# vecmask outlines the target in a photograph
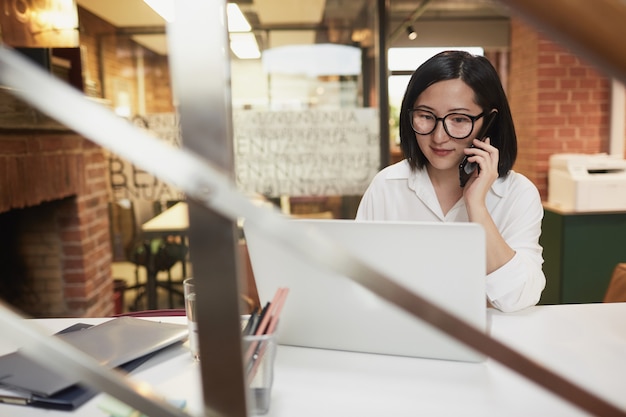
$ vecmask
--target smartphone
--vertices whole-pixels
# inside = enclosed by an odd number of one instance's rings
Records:
[[[460,187],[464,187],[469,179],[472,173],[478,168],[478,164],[473,162],[468,162],[468,157],[466,155],[459,166]],[[489,130],[494,121],[496,117],[498,112],[494,110],[489,115],[485,116],[483,124],[480,131],[476,136],[479,140],[484,141],[488,136]],[[470,146],[474,148],[474,145]]]

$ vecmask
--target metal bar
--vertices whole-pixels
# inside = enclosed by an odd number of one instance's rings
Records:
[[[117,117],[107,109],[85,98],[77,91],[30,64],[23,58],[5,48],[0,48],[0,81],[14,88],[13,92],[55,119],[102,146],[134,163],[187,193],[187,197],[234,221],[241,217],[252,223],[287,252],[312,260],[329,269],[350,277],[376,294],[478,351],[490,357],[549,391],[594,415],[626,416],[626,411],[524,356],[458,317],[419,295],[400,286],[346,249],[323,235],[313,233],[297,223],[290,222],[277,211],[258,207],[237,191],[235,184],[203,159],[186,149],[177,149],[153,137],[124,120]],[[110,386],[91,379],[88,385],[109,392]],[[134,400],[128,403],[143,411]],[[59,351],[60,355],[72,357],[71,353]]]
[[[145,242],[144,244],[146,255],[147,262],[146,267],[146,287],[147,307],[149,310],[153,310],[157,309],[157,299],[158,295],[157,290],[157,278],[158,272],[155,263],[156,259],[156,255],[152,253],[151,246],[150,242]]]
[[[239,272],[237,220],[231,220],[191,202],[189,206],[189,247],[199,301],[197,308],[204,406],[209,415],[240,417],[247,415],[245,374],[243,368],[240,323],[238,276]],[[225,177],[234,178],[234,153],[232,140],[229,53],[228,33],[226,26],[226,2],[222,0],[178,0],[175,7],[176,20],[168,25],[168,44],[170,67],[175,94],[179,105],[183,146],[201,156],[221,170]]]
[[[502,0],[500,1],[513,9],[521,16],[537,27],[590,61],[607,74],[626,83],[626,57],[623,44],[626,34],[626,3],[622,0],[573,1],[569,0]]]
[[[380,170],[390,164],[390,130],[389,121],[390,117],[388,79],[389,81],[388,66],[388,44],[386,40],[386,36],[388,25],[388,12],[390,7],[389,0],[377,0],[376,5],[377,9],[376,32],[377,79],[379,118],[380,142],[379,146],[380,160]]]

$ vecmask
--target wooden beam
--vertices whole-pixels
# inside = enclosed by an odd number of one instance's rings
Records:
[[[626,37],[626,3],[622,0],[605,0],[583,1],[559,0],[500,0],[506,5],[511,7],[515,13],[546,34],[586,59],[608,75],[626,83],[626,56],[624,44]]]

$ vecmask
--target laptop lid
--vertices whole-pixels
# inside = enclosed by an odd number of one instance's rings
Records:
[[[60,334],[59,338],[88,354],[102,365],[108,368],[113,368],[145,356],[182,341],[188,337],[188,329],[186,325],[154,321],[131,317],[119,317],[107,321],[103,323],[80,330]],[[45,397],[55,394],[77,383],[79,377],[61,375],[57,372],[32,360],[21,352],[17,351],[0,357],[0,387],[7,387]]]
[[[274,244],[251,225],[244,223],[244,231],[259,296],[262,303],[270,300],[279,287],[287,287],[291,290],[282,312],[278,330],[279,344],[361,352],[475,362],[483,360],[484,356],[377,296],[350,279],[318,266]],[[295,220],[307,227],[323,233],[396,281],[461,317],[480,329],[486,329],[485,265],[486,261],[484,230],[477,223],[377,222],[360,222],[349,220],[307,220]]]

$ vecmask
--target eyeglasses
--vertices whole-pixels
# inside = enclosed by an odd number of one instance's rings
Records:
[[[418,135],[427,135],[432,133],[436,128],[438,122],[441,121],[446,132],[449,136],[455,139],[464,139],[471,135],[474,128],[474,122],[484,116],[484,112],[476,116],[459,113],[452,113],[448,114],[443,117],[438,117],[433,113],[427,110],[421,109],[409,109],[409,115],[412,128]]]

